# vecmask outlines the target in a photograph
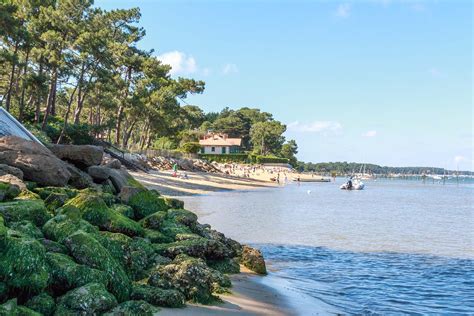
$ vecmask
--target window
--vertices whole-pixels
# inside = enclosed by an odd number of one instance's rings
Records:
[[[211,147],[211,152],[215,152],[215,147]]]
[[[226,154],[226,147],[222,147],[222,154]]]
[[[205,148],[203,147],[201,147],[201,150],[200,150],[203,155],[205,152]]]

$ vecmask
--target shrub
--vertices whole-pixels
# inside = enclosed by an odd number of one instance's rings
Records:
[[[199,143],[197,142],[187,142],[189,143],[185,143],[180,147],[181,151],[182,151],[186,153],[198,153],[201,147]]]
[[[223,155],[215,154],[199,154],[199,158],[209,161],[215,161],[219,163],[234,163],[232,162],[239,163],[244,163],[248,162],[248,155],[244,153],[239,153],[235,154],[227,154]]]

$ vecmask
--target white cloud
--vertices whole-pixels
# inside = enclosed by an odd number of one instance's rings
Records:
[[[223,66],[222,73],[228,75],[226,74],[238,73],[239,71],[237,65],[230,63],[229,63]]]
[[[465,162],[469,161],[466,157],[459,155],[454,157],[454,162],[457,163]]]
[[[336,132],[341,130],[342,126],[339,122],[333,121],[315,121],[307,124],[298,122],[300,121],[296,121],[287,125],[289,131],[301,132],[318,133]]]
[[[371,130],[369,131],[368,131],[362,134],[362,136],[367,137],[375,137],[377,135],[377,131],[375,130]]]
[[[172,68],[170,72],[171,75],[180,74],[189,74],[197,72],[197,65],[196,61],[193,56],[189,55],[189,56],[185,53],[178,51],[167,52],[162,54],[156,57],[164,64],[169,64]]]
[[[351,5],[347,3],[343,4],[340,4],[337,8],[335,12],[335,16],[341,18],[346,18],[350,16],[351,12]]]

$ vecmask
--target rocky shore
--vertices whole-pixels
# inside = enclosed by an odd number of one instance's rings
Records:
[[[88,315],[99,314],[122,315],[151,315],[157,312],[159,307],[183,307],[188,302],[210,304],[220,301],[216,294],[228,292],[231,286],[228,274],[239,273],[241,264],[258,273],[266,274],[265,263],[260,252],[226,237],[209,226],[198,222],[195,214],[185,209],[182,201],[161,196],[159,192],[146,189],[129,174],[119,161],[105,158],[101,147],[91,146],[55,145],[48,149],[40,144],[12,136],[0,138],[0,314],[37,315]]]

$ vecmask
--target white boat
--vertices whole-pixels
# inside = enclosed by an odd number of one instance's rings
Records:
[[[347,182],[341,185],[340,188],[340,189],[345,190],[363,190],[365,186],[365,185],[362,181],[358,180],[353,180],[352,182],[352,186],[350,189]]]

